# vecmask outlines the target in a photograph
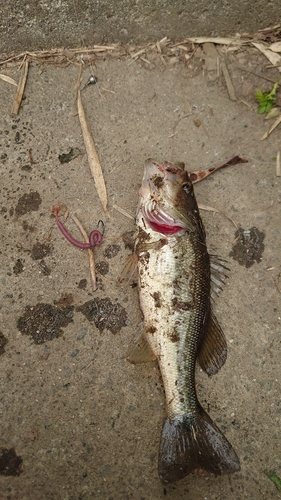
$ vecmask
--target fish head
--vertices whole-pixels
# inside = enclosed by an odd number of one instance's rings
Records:
[[[144,174],[141,187],[139,191],[139,211],[145,221],[153,230],[166,235],[181,234],[185,232],[194,230],[199,216],[198,206],[194,195],[193,186],[183,163],[173,163],[167,162],[159,163],[152,159],[148,159],[145,163]]]

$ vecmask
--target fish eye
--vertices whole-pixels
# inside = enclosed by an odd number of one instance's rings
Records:
[[[191,185],[188,183],[184,183],[183,185],[182,183],[182,188],[185,192],[189,193],[191,189]]]

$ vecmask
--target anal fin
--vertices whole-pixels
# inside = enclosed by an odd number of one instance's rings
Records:
[[[128,361],[133,364],[148,362],[155,360],[156,358],[143,332],[137,339],[130,344],[127,350],[127,354],[126,356]]]
[[[227,345],[225,336],[214,314],[211,311],[209,318],[205,334],[201,344],[199,347],[197,355],[197,360],[201,368],[209,375],[213,375],[217,373],[224,364],[227,358]]]

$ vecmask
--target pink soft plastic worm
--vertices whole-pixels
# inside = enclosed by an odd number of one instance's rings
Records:
[[[101,243],[103,236],[100,231],[96,230],[94,230],[90,233],[89,238],[89,243],[83,243],[78,241],[74,238],[71,235],[67,230],[61,221],[59,220],[58,213],[59,210],[58,207],[53,207],[53,212],[55,216],[57,225],[62,233],[70,243],[77,247],[81,249],[86,249],[93,248]]]

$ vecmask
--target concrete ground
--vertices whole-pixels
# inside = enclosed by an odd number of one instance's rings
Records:
[[[254,71],[276,81],[279,75],[277,69],[267,69],[268,61],[254,48],[244,47],[225,56],[237,96],[237,102],[230,100],[222,76],[217,79],[205,69],[201,57],[193,57],[188,66],[177,56],[164,63],[157,55],[150,63],[105,57],[95,64],[98,85],[87,86],[81,93],[101,162],[109,197],[109,217],[103,213],[89,169],[86,154],[80,155],[68,163],[61,163],[58,157],[73,148],[85,152],[74,100],[74,91],[78,70],[76,65],[31,65],[24,98],[18,117],[10,114],[16,88],[0,80],[1,126],[1,197],[1,306],[0,498],[12,500],[50,500],[127,499],[252,500],[281,498],[281,493],[265,473],[273,471],[281,477],[280,318],[281,269],[280,264],[281,231],[280,224],[281,178],[275,175],[275,158],[281,142],[278,127],[264,142],[259,139],[271,125],[258,115],[254,95],[257,88],[269,90],[273,84],[250,73]],[[244,238],[257,235],[250,267],[231,258],[236,229],[225,215],[202,211],[210,251],[228,260],[230,269],[226,287],[213,305],[228,340],[228,360],[217,376],[209,378],[198,369],[196,375],[198,395],[202,404],[233,445],[241,460],[241,472],[228,476],[215,477],[201,470],[175,484],[164,486],[157,476],[157,454],[165,408],[163,386],[156,362],[133,367],[126,360],[126,348],[140,330],[141,319],[135,277],[128,283],[116,283],[130,251],[122,238],[123,234],[134,230],[134,222],[115,209],[117,205],[134,216],[144,161],[147,157],[184,161],[188,170],[193,171],[226,161],[236,155],[247,158],[249,162],[219,171],[194,187],[198,202],[219,209],[244,230]],[[98,290],[93,292],[90,281],[87,252],[70,245],[59,231],[51,214],[52,206],[57,203],[65,203],[90,232],[101,218],[105,225],[105,239],[95,252],[98,269]],[[82,239],[74,223],[69,218],[65,223],[76,239]],[[17,67],[12,66],[1,71],[18,80]],[[90,67],[85,67],[83,77],[85,82],[91,73]]]

